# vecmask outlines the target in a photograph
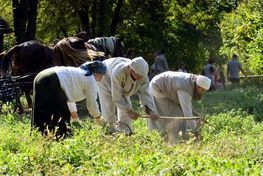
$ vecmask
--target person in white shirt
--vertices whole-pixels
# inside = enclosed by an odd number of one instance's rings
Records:
[[[156,76],[151,80],[150,85],[150,93],[153,97],[154,101],[154,109],[157,114],[161,116],[176,117],[193,117],[192,100],[199,100],[204,93],[209,89],[211,84],[211,80],[205,76],[186,73],[180,72],[176,72],[168,71],[160,74]],[[165,136],[167,141],[171,146],[177,143],[181,133],[183,137],[187,135],[187,131],[192,130],[192,132],[197,134],[196,130],[197,124],[195,120],[186,120],[164,119],[159,119],[155,121],[150,119],[148,124],[149,130],[158,130],[164,138]]]
[[[100,81],[106,72],[106,66],[101,62],[96,61],[92,62],[87,62],[79,67],[68,67],[62,66],[49,68],[42,71],[35,77],[33,85],[33,107],[32,122],[31,124],[33,128],[35,127],[45,135],[50,131],[53,131],[57,137],[65,137],[70,131],[69,126],[70,118],[71,114],[67,103],[77,102],[81,100],[86,98],[86,102],[87,108],[91,115],[96,119],[100,118],[100,113],[96,99],[97,99],[97,91],[98,89],[96,81]]]
[[[130,98],[133,95],[137,93],[139,97],[141,103],[144,107],[147,114],[153,119],[157,119],[159,117],[154,113],[153,108],[152,98],[149,94],[149,80],[147,76],[148,70],[149,70],[147,62],[141,57],[137,57],[131,60],[126,58],[119,57],[108,59],[103,61],[107,68],[107,72],[104,78],[98,83],[99,87],[99,95],[103,119],[109,124],[110,128],[117,129],[128,134],[128,135],[132,133],[131,119],[135,120],[140,116],[137,112],[133,110],[132,105]],[[120,126],[116,126],[116,124],[126,124],[130,129],[124,128]],[[116,115],[116,108],[117,110],[117,118]]]

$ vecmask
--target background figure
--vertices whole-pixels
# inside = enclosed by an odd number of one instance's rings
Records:
[[[202,74],[207,77],[211,80],[211,86],[209,90],[213,90],[216,89],[215,76],[215,69],[213,65],[214,61],[215,62],[214,60],[210,58],[210,59],[207,60],[207,65],[205,66]]]
[[[185,63],[181,62],[180,62],[178,66],[178,72],[182,72],[187,73],[186,69],[185,68]]]
[[[57,138],[65,137],[70,130],[69,128],[70,118],[71,114],[67,102],[76,102],[86,98],[86,102],[87,108],[92,116],[96,119],[100,119],[100,112],[96,101],[97,97],[97,92],[98,88],[96,82],[96,81],[100,81],[103,76],[106,72],[106,68],[105,65],[99,62],[88,62],[79,67],[53,67],[46,69],[42,71],[35,77],[33,87],[33,106],[32,123],[32,127],[35,127],[45,135],[50,132],[54,132]]]
[[[153,106],[152,99],[148,91],[149,84],[149,80],[147,76],[148,70],[148,65],[146,61],[141,57],[137,57],[131,60],[126,58],[118,57],[105,60],[103,63],[107,66],[108,70],[105,76],[98,85],[99,85],[99,95],[101,107],[102,115],[105,121],[109,124],[110,128],[114,130],[116,128],[120,131],[130,134],[132,133],[131,119],[135,120],[140,116],[137,112],[133,110],[132,105],[130,98],[133,95],[137,93],[139,97],[141,103],[145,109],[146,114],[150,114],[150,118],[156,118],[156,115],[153,111]],[[125,124],[128,128],[123,128],[118,124]],[[116,107],[117,109],[117,118],[116,115]]]
[[[233,84],[239,84],[240,82],[240,77],[239,75],[240,71],[246,76],[247,76],[245,71],[243,69],[241,64],[238,60],[238,56],[235,54],[234,54],[231,61],[227,63],[227,77],[229,81]]]
[[[175,72],[169,71],[160,74],[156,76],[151,80],[150,85],[150,93],[153,97],[154,101],[154,109],[157,114],[161,116],[176,117],[193,117],[192,100],[200,100],[202,95],[210,88],[211,83],[210,79],[202,75],[197,75],[180,72]],[[194,133],[196,137],[200,137],[197,130],[197,122],[194,120],[184,120],[164,119],[160,119],[153,121],[150,119],[148,124],[149,130],[158,130],[170,145],[176,144],[180,138],[187,139],[187,133],[189,130]]]
[[[135,48],[128,48],[126,58],[132,59],[133,57],[134,59],[135,49]]]
[[[166,71],[169,71],[169,66],[167,60],[165,56],[165,52],[166,51],[162,50],[161,51],[160,50],[155,58],[154,64],[151,66],[149,75],[150,81],[154,76]]]
[[[225,86],[225,77],[223,73],[219,67],[217,67],[215,71],[215,88],[218,90],[223,90]]]

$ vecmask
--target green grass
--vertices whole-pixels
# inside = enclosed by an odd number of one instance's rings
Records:
[[[10,107],[5,106],[0,116],[0,175],[148,175],[240,175],[263,175],[263,124],[262,124],[263,90],[255,87],[245,87],[238,89],[228,89],[221,92],[217,91],[207,93],[203,100],[194,104],[195,109],[204,114],[207,118],[207,123],[202,130],[202,140],[198,141],[191,140],[183,142],[175,146],[168,146],[156,132],[151,132],[147,131],[145,119],[140,119],[134,122],[135,134],[131,136],[120,135],[107,135],[102,127],[96,125],[91,121],[85,121],[83,124],[83,129],[74,129],[74,136],[68,138],[60,142],[49,140],[44,138],[37,132],[33,131],[32,135],[30,135],[30,115],[21,116],[9,112]],[[139,104],[134,101],[134,105],[138,108]]]

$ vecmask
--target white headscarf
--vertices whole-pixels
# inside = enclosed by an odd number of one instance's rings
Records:
[[[135,73],[140,75],[141,76],[147,76],[149,70],[148,63],[141,57],[137,57],[133,59],[132,60],[130,66],[130,67]]]
[[[196,80],[196,84],[200,87],[206,90],[210,90],[209,89],[211,85],[211,79],[209,79],[209,78],[202,75],[198,75]]]

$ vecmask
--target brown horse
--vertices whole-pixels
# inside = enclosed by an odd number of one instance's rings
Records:
[[[53,54],[53,50],[47,46],[41,44],[35,41],[30,41],[17,45],[16,45],[8,50],[8,51],[1,53],[0,60],[1,58],[1,71],[2,71],[4,75],[11,67],[12,76],[20,76],[24,78],[22,79],[17,79],[17,81],[28,82],[32,81],[38,72],[44,69],[52,66]],[[30,92],[32,88],[32,85],[28,84],[30,85],[25,85],[20,88],[25,92],[25,93],[29,108],[32,104],[31,96],[30,98]],[[26,74],[29,76],[24,77],[22,76]]]
[[[100,54],[94,59],[99,60],[104,60],[106,56],[107,57],[114,57],[123,56],[124,50],[122,39],[121,39],[114,37],[100,37],[93,39],[91,39],[86,42],[82,39],[77,37],[71,37],[63,39],[56,44],[54,48],[54,65],[65,65],[78,66],[82,64],[86,61],[87,61],[87,51],[103,52],[106,55],[101,57],[100,58]]]
[[[62,65],[65,66],[79,66],[85,62],[89,60],[96,59],[102,60],[105,58],[102,53],[105,51],[107,55],[118,56],[122,56],[123,52],[123,46],[122,41],[116,38],[112,37],[106,37],[101,40],[95,39],[97,40],[96,44],[92,45],[80,38],[76,37],[71,37],[64,39],[57,43],[53,49],[36,41],[29,41],[15,46],[11,48],[7,51],[0,54],[0,59],[1,69],[3,73],[6,73],[8,69],[12,69],[12,75],[19,75],[21,76],[26,74],[27,76],[20,81],[31,81],[33,84],[33,80],[37,73],[44,69],[54,66]],[[23,86],[22,88],[25,93],[29,108],[33,104],[30,96],[30,92],[32,89],[32,84],[28,86]]]

